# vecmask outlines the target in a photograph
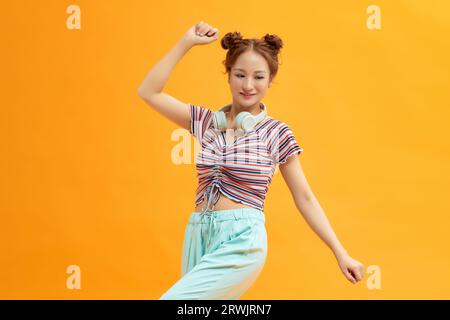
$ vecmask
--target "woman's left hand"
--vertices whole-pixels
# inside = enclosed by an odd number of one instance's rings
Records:
[[[362,280],[362,279],[364,275],[364,268],[363,264],[349,256],[348,254],[345,254],[341,256],[336,257],[340,268],[343,273],[348,280],[354,284],[358,281]]]

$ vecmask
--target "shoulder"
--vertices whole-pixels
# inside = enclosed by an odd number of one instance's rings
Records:
[[[290,130],[290,126],[285,122],[283,121],[270,116],[268,116],[267,119],[267,130],[274,131],[272,130],[279,131],[283,131]]]
[[[202,126],[204,130],[211,126],[215,111],[205,106],[192,104],[188,104],[190,105],[189,111],[190,109],[191,126],[195,127],[196,126]]]
[[[197,105],[189,103],[190,117],[190,133],[194,135],[201,142],[205,133],[208,129],[212,126],[213,120],[214,111],[207,107],[201,105]]]
[[[282,145],[286,144],[290,140],[295,139],[294,134],[289,125],[289,124],[281,120],[271,117],[268,121],[265,127],[266,132],[264,135],[270,148],[277,144]]]
[[[195,118],[199,117],[199,118],[207,116],[211,116],[214,112],[213,110],[207,107],[202,105],[198,105],[189,103],[189,105],[192,117]]]
[[[285,134],[290,132],[289,126],[284,122],[271,116],[267,116],[262,125],[257,130],[259,134],[265,142],[269,150],[273,147],[274,144],[282,138]]]

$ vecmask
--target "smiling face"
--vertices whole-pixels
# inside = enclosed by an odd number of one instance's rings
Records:
[[[263,56],[253,51],[249,50],[240,55],[231,69],[228,80],[233,99],[233,104],[243,109],[252,109],[259,110],[259,104],[271,83],[269,65]],[[248,96],[242,95],[246,93],[251,95]]]

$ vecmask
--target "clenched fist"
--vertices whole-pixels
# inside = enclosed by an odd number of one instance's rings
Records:
[[[192,45],[202,45],[211,43],[218,39],[219,34],[219,30],[202,21],[196,24],[189,29],[184,36],[185,40]]]

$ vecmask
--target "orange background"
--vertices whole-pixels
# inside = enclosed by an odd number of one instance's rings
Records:
[[[244,37],[262,37],[266,32],[280,35],[285,45],[281,52],[279,74],[264,100],[270,115],[288,123],[304,151],[300,158],[309,183],[338,236],[350,254],[366,266],[380,266],[382,289],[369,291],[365,279],[354,286],[344,278],[331,251],[307,225],[297,208],[278,170],[270,187],[265,207],[269,251],[266,264],[258,280],[241,299],[413,299],[450,298],[449,216],[450,148],[449,108],[450,3],[446,1],[376,1],[381,10],[381,30],[369,30],[366,25],[368,1],[279,1],[195,1],[43,1],[2,1],[0,28],[3,41],[1,53],[1,156],[0,299],[157,299],[180,277],[181,247],[186,222],[193,209],[197,179],[194,164],[175,165],[171,160],[171,151],[177,143],[170,138],[177,126],[146,105],[136,93],[147,72],[172,48],[190,26],[202,20],[220,29],[221,36],[230,31],[240,31]],[[226,53],[217,41],[210,45],[193,47],[176,67],[163,91],[185,101],[215,109],[232,101],[222,62]],[[81,30],[68,30],[66,8],[73,3],[81,7]],[[77,264],[81,269],[81,290],[68,290],[66,267]]]

